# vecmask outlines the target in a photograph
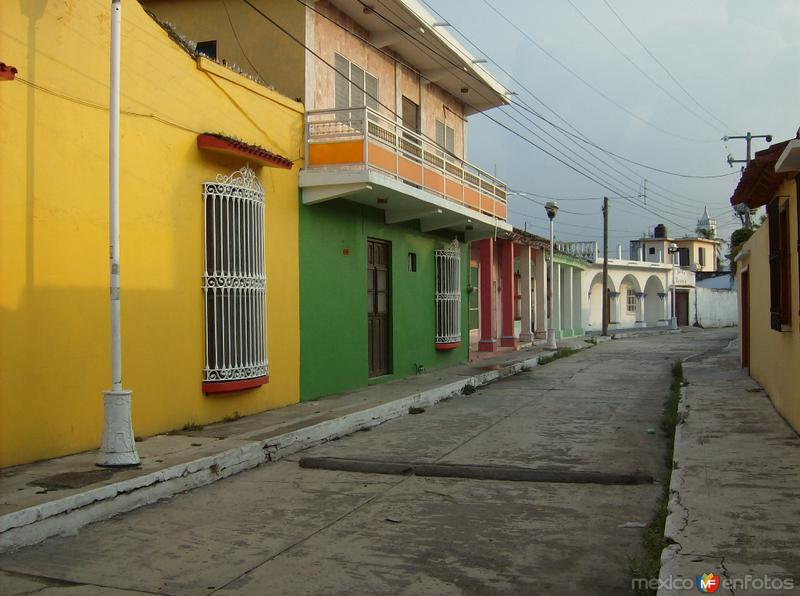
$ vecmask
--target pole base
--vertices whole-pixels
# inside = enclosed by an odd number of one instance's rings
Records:
[[[555,336],[555,329],[547,329],[547,337],[546,341],[545,348],[549,350],[556,350],[557,346]]]
[[[670,321],[670,329],[678,329],[678,325],[677,318],[673,317]]]
[[[122,467],[139,465],[140,461],[136,448],[132,427],[131,412],[131,399],[132,393],[129,389],[116,391],[110,390],[104,393],[104,426],[101,446],[96,462],[97,466],[110,467]]]

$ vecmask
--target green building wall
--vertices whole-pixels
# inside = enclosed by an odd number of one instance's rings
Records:
[[[435,251],[449,244],[454,236],[421,233],[411,225],[386,225],[382,211],[345,200],[336,200],[329,203],[300,207],[300,258],[301,400],[309,400],[379,382],[415,375],[420,365],[429,370],[467,361],[469,344],[467,292],[469,257],[467,244],[461,243],[461,281],[462,291],[461,320],[462,342],[460,348],[444,351],[435,350]],[[367,312],[367,242],[370,237],[389,242],[391,251],[390,334],[390,375],[368,379]],[[417,272],[409,272],[408,257],[409,252],[417,253]]]

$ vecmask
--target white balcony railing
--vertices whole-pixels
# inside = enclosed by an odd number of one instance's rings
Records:
[[[314,110],[306,113],[306,166],[309,170],[320,169],[338,170],[343,169],[364,169],[377,170],[394,178],[427,190],[445,198],[505,220],[507,216],[506,201],[508,188],[502,181],[469,163],[454,156],[434,142],[369,108]]]

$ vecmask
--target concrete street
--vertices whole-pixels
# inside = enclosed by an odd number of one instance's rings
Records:
[[[649,521],[661,493],[666,443],[660,429],[661,407],[669,389],[671,363],[696,353],[709,358],[726,347],[736,332],[729,329],[615,340],[498,382],[415,415],[410,415],[145,508],[82,529],[76,536],[59,538],[0,557],[0,593],[85,594],[365,594],[625,594],[630,592],[628,557],[640,551],[641,525]],[[299,468],[298,459],[308,455],[401,461],[507,465],[554,470],[651,474],[654,484],[620,485],[517,482],[364,474]]]

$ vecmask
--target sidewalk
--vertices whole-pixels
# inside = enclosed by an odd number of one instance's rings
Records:
[[[425,374],[241,418],[235,421],[210,425],[200,430],[159,435],[137,442],[142,465],[135,468],[113,469],[95,467],[96,452],[88,452],[0,470],[0,553],[39,542],[49,537],[73,533],[86,524],[146,505],[284,457],[301,450],[407,414],[410,407],[429,407],[442,400],[460,395],[467,385],[476,387],[537,365],[540,357],[549,354],[541,344],[472,363],[438,370]],[[592,346],[581,337],[559,342],[559,346],[583,349]]]
[[[698,588],[667,590],[664,582],[694,582],[697,576],[710,572],[719,576],[722,582],[717,594],[761,594],[772,591],[783,594],[800,594],[800,473],[800,436],[777,414],[764,390],[738,366],[738,347],[735,342],[718,354],[693,356],[684,364],[684,375],[688,381],[680,407],[684,420],[676,429],[674,458],[675,464],[670,489],[671,493],[665,535],[673,543],[662,552],[659,595],[696,594]]]

